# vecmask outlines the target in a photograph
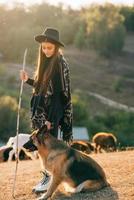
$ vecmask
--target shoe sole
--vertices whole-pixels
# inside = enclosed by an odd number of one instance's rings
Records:
[[[47,190],[39,191],[37,191],[34,189],[33,188],[32,193],[38,194],[47,192]]]

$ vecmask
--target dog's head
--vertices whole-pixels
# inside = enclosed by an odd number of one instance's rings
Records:
[[[44,141],[45,137],[48,133],[47,126],[45,125],[43,125],[40,129],[36,130],[31,134],[30,139],[28,142],[23,145],[24,148],[29,150],[30,151],[34,151],[38,149],[39,145],[44,144]]]

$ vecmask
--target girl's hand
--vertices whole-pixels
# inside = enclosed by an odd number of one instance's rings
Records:
[[[29,77],[28,76],[27,72],[23,70],[21,70],[20,73],[20,79],[24,81],[25,83],[27,81]]]
[[[47,121],[46,120],[45,125],[46,125],[48,130],[52,129],[51,128],[51,122]]]

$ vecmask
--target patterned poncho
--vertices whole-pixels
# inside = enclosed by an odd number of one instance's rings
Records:
[[[63,131],[63,140],[68,141],[72,136],[72,105],[71,98],[70,79],[70,74],[69,67],[65,59],[61,54],[58,59],[59,69],[61,85],[61,96],[63,104],[63,116],[60,121],[60,125],[59,123],[62,133]],[[33,127],[34,129],[39,128],[43,125],[48,118],[47,107],[51,104],[51,100],[54,92],[53,88],[53,84],[51,78],[48,84],[46,93],[43,97],[43,95],[39,95],[33,94],[31,101],[31,112],[32,114],[31,119],[34,126]],[[27,83],[30,85],[32,85],[34,88],[34,80],[32,79],[28,79]]]

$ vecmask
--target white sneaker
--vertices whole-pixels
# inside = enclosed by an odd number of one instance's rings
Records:
[[[41,181],[35,186],[33,187],[32,192],[38,193],[45,192],[46,192],[49,187],[50,187],[52,178],[47,172],[41,172],[43,173],[43,177]]]

